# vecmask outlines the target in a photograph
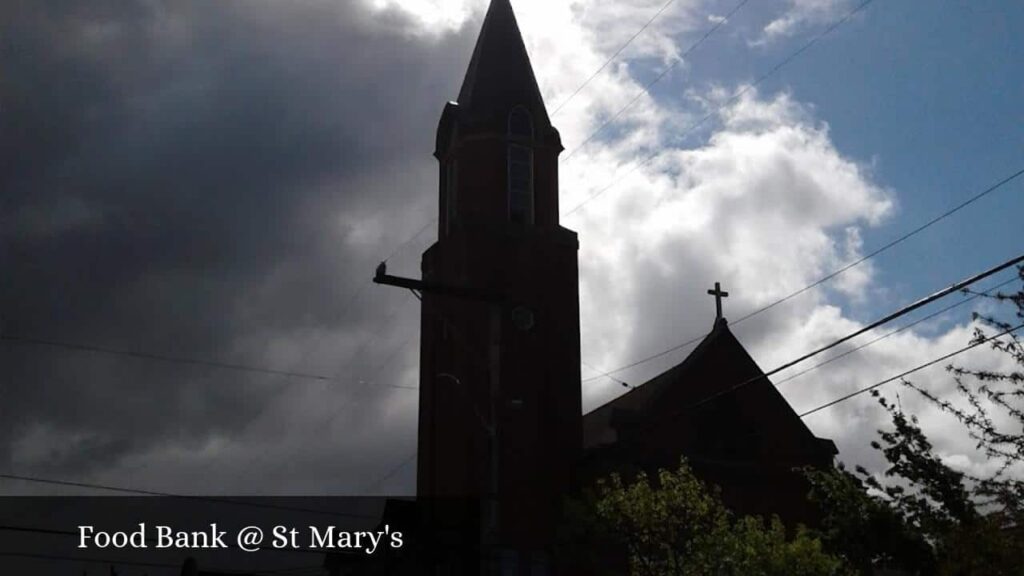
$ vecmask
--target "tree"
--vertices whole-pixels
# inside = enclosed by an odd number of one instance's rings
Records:
[[[934,573],[934,554],[930,545],[921,533],[907,522],[905,518],[884,499],[869,493],[863,481],[857,476],[849,472],[840,464],[836,470],[804,469],[812,485],[810,498],[817,503],[823,512],[820,525],[814,532],[821,540],[827,550],[837,555],[861,574],[870,574],[877,568],[905,569],[913,573]]]
[[[856,477],[842,469],[826,473],[809,471],[808,476],[814,488],[812,494],[826,513],[821,536],[827,547],[863,571],[887,562],[924,573],[971,575],[1024,575],[1024,483],[1018,475],[1024,473],[1024,348],[1016,331],[1024,320],[1024,290],[1013,293],[978,294],[996,304],[1013,306],[1014,323],[977,313],[973,317],[979,325],[973,333],[972,344],[988,346],[1007,357],[1015,368],[1003,372],[947,365],[956,385],[954,398],[940,398],[925,387],[906,380],[902,384],[957,421],[991,465],[992,473],[977,477],[950,467],[935,451],[916,418],[874,391],[873,395],[889,415],[893,428],[879,431],[879,440],[871,443],[887,460],[889,466],[879,477],[858,466]],[[897,545],[867,531],[880,524]],[[1024,281],[1024,267],[1017,272]]]
[[[575,505],[576,536],[587,535],[588,549],[619,550],[631,576],[719,575],[724,576],[827,576],[847,573],[841,561],[823,551],[821,543],[801,527],[792,538],[787,538],[786,530],[776,517],[767,522],[755,517],[735,518],[723,505],[715,492],[706,487],[693,475],[684,458],[676,471],[661,470],[653,482],[642,472],[632,482],[625,482],[618,474],[600,482],[587,499]],[[621,566],[608,565],[606,554],[589,567],[589,573],[621,573]]]

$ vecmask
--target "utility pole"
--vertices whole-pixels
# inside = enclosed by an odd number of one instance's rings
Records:
[[[487,512],[488,532],[492,538],[489,547],[492,553],[491,561],[497,564],[501,562],[496,556],[498,544],[499,509],[499,448],[497,399],[500,393],[500,361],[501,307],[499,303],[493,301],[490,306],[490,384],[489,397],[490,427],[488,431],[490,460],[489,475],[489,497],[487,503]],[[496,574],[500,567],[496,565],[491,568]]]
[[[483,511],[482,524],[486,528],[481,536],[485,546],[490,551],[489,558],[496,566],[484,567],[483,573],[491,573],[496,571],[499,560],[496,553],[499,545],[499,460],[500,454],[498,400],[501,394],[500,380],[501,340],[501,321],[504,298],[498,295],[468,288],[395,276],[387,274],[386,262],[381,262],[376,268],[373,283],[409,289],[421,299],[420,294],[428,293],[489,303],[489,348],[487,361],[489,382],[487,416],[482,418],[477,406],[472,406],[488,438],[488,479],[486,491],[486,505]],[[470,403],[474,402],[472,395],[457,377],[447,374],[438,374],[452,379],[457,385],[462,386]]]

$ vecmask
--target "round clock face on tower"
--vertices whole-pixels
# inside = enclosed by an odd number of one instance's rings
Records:
[[[514,326],[522,331],[528,331],[532,329],[535,323],[535,318],[532,310],[525,306],[517,306],[512,311],[511,315]]]

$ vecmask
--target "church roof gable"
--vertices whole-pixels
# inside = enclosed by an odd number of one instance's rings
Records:
[[[728,405],[730,410],[738,410],[748,417],[772,422],[775,433],[784,434],[809,448],[816,445],[816,439],[735,337],[723,319],[716,322],[715,328],[682,362],[618,398],[584,415],[584,443],[587,449],[618,440],[615,427],[641,421],[641,427],[656,426],[658,422],[686,417],[692,406],[741,383],[749,382],[732,392],[723,394],[707,404],[709,408],[716,403]],[[624,411],[633,412],[628,416],[622,415]],[[742,422],[751,425],[755,422]]]
[[[612,427],[614,414],[619,411],[627,411],[643,412],[651,403],[652,398],[656,397],[668,384],[676,380],[701,357],[712,339],[717,337],[717,324],[716,329],[706,336],[691,353],[680,363],[643,384],[633,387],[626,393],[608,402],[584,415],[583,422],[585,447],[601,443],[609,438],[614,438]]]

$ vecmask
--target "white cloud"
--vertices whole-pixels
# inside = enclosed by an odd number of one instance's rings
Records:
[[[880,223],[892,210],[891,194],[873,182],[859,164],[841,155],[830,140],[827,125],[813,121],[809,110],[784,93],[766,99],[751,91],[722,113],[722,124],[703,145],[690,149],[665,148],[658,158],[566,220],[566,224],[580,231],[585,358],[601,358],[600,367],[616,366],[646,352],[657,351],[709,328],[713,309],[702,290],[720,280],[732,292],[726,308],[737,316],[781,297],[860,256],[860,229]],[[621,144],[589,150],[564,169],[562,185],[570,206],[584,200],[594,178]],[[864,295],[872,276],[871,265],[863,265],[842,287],[847,294]],[[802,301],[801,313],[810,314],[826,302],[824,293],[814,292]],[[610,343],[604,333],[621,333],[625,323],[637,337]],[[781,324],[784,314],[770,315],[772,324]],[[614,277],[617,290],[597,289],[609,285]]]
[[[751,45],[762,46],[795,35],[808,27],[830,22],[838,18],[852,3],[848,0],[788,0],[789,5],[783,14],[772,20],[764,27],[760,36],[751,42]]]
[[[459,29],[474,13],[474,9],[481,8],[481,3],[468,0],[364,0],[373,12],[379,13],[385,11],[396,10],[412,18],[406,29],[411,32],[435,35],[449,32]]]

